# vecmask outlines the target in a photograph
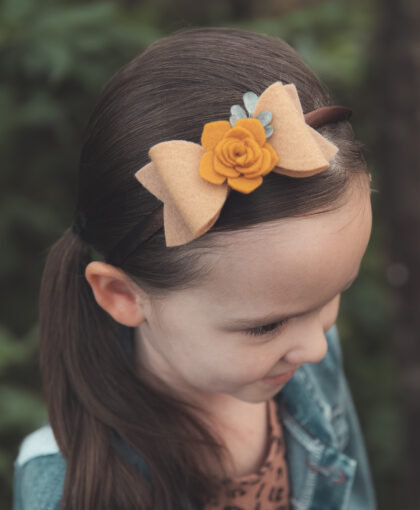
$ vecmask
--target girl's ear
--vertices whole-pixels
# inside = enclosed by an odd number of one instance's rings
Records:
[[[120,269],[100,261],[93,261],[88,264],[85,270],[85,276],[92,289],[95,299],[100,306],[118,322],[129,327],[136,327],[145,320],[145,306],[147,301],[146,297],[128,276]]]

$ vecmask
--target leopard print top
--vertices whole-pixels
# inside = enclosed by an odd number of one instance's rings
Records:
[[[224,490],[205,505],[204,510],[289,510],[289,480],[281,422],[277,415],[277,404],[273,398],[268,402],[269,424],[269,444],[268,453],[264,462],[257,472],[248,475],[228,479],[224,481]]]

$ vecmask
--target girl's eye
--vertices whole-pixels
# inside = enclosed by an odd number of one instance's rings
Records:
[[[271,333],[273,333],[279,329],[286,323],[287,323],[287,319],[284,319],[284,320],[266,325],[261,326],[254,328],[246,330],[246,334],[257,336],[267,335]]]

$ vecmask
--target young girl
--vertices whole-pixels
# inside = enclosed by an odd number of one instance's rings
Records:
[[[332,105],[325,89],[290,46],[281,40],[234,29],[199,28],[180,31],[153,44],[123,68],[107,83],[87,126],[80,159],[79,190],[75,224],[64,232],[48,254],[40,292],[40,360],[50,422],[24,439],[15,463],[14,510],[103,510],[200,510],[369,510],[377,507],[361,431],[343,371],[340,344],[335,326],[341,293],[354,282],[370,236],[371,218],[369,174],[348,120],[349,109]]]

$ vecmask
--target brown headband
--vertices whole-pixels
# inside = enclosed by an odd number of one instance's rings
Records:
[[[106,262],[116,266],[121,266],[128,256],[132,254],[140,245],[148,240],[158,231],[163,227],[163,205],[161,202],[157,208],[137,225],[127,233],[111,251],[106,258]],[[316,129],[328,123],[348,120],[352,114],[352,110],[346,107],[333,105],[319,108],[304,115],[305,121],[311,128]]]

